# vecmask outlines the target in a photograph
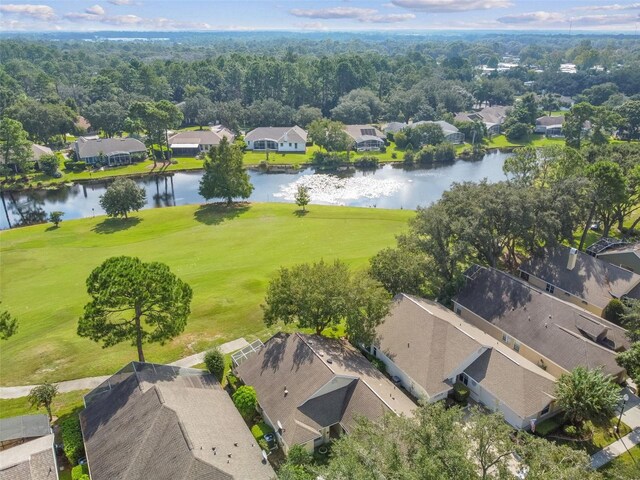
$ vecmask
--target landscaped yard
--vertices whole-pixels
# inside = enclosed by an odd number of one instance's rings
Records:
[[[613,432],[618,420],[617,417],[611,419],[610,426],[595,426],[592,440],[583,442],[563,440],[555,438],[553,433],[548,436],[547,438],[552,440],[559,444],[566,444],[576,449],[585,450],[590,456],[631,432],[630,427],[623,422],[620,423],[620,428],[619,435],[614,434]]]
[[[486,143],[486,147],[491,148],[506,148],[524,146],[530,146],[539,147],[557,145],[564,146],[566,141],[562,138],[549,138],[543,135],[533,134],[527,140],[520,142],[512,142],[507,139],[505,135],[498,135],[493,137]]]
[[[604,472],[614,469],[616,466],[629,465],[640,462],[640,445],[636,445],[623,454],[613,460],[601,468],[600,470]]]
[[[3,386],[38,383],[44,380],[57,381],[88,376],[111,374],[127,362],[136,359],[136,349],[125,343],[104,350],[97,344],[76,334],[77,321],[87,300],[85,281],[91,271],[109,256],[134,255],[145,261],[157,260],[165,263],[194,289],[192,312],[185,334],[165,345],[148,345],[145,351],[148,361],[167,362],[242,336],[251,339],[257,335],[265,339],[273,330],[264,328],[260,306],[268,281],[280,266],[316,260],[341,258],[355,267],[365,267],[369,258],[383,247],[392,245],[397,234],[405,230],[412,211],[312,206],[306,216],[295,215],[295,206],[285,204],[255,204],[229,210],[198,205],[141,211],[128,221],[108,220],[103,217],[63,222],[58,230],[42,225],[0,232],[2,308],[10,311],[20,322],[18,334],[3,343],[0,353]]]

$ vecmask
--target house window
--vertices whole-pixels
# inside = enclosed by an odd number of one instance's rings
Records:
[[[298,147],[298,143],[295,143],[294,146],[295,149],[299,148]]]
[[[502,341],[507,344],[509,344],[511,342],[511,338],[505,333],[503,333],[502,337]]]
[[[458,381],[464,384],[464,385],[468,385],[469,378],[465,373],[461,373],[458,377]]]
[[[515,340],[513,347],[513,349],[517,352],[521,351],[520,350],[520,346],[521,346],[520,342],[516,341]]]
[[[281,147],[285,145],[284,144],[282,141],[280,144]]]
[[[548,283],[547,283],[545,288],[546,292],[553,294],[554,292],[554,286],[552,284]]]
[[[548,405],[541,411],[540,416],[543,416],[550,412],[550,405]]]
[[[377,356],[377,348],[375,347],[373,347],[373,355],[376,356]]]
[[[461,315],[461,308],[458,306],[456,306],[455,313],[459,315]]]
[[[290,143],[289,141],[289,147],[293,146],[292,145],[291,141]]]
[[[529,274],[523,271],[521,271],[520,274],[520,276],[523,280],[528,281],[529,281]]]

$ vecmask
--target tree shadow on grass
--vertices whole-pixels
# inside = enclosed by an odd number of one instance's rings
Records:
[[[299,209],[299,210],[294,211],[293,214],[298,217],[302,217],[306,216],[309,212],[308,210],[303,210]]]
[[[58,230],[60,227],[61,226],[51,225],[44,230],[47,232],[55,230]]]
[[[106,219],[91,229],[96,233],[103,234],[110,234],[129,229],[139,224],[142,220],[137,217],[130,217],[126,219],[122,218],[110,218]]]
[[[206,225],[217,225],[227,220],[231,220],[239,216],[250,209],[250,203],[235,203],[228,205],[224,203],[203,204],[195,211],[194,216],[195,220]]]

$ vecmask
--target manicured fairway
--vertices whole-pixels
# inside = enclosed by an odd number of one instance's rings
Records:
[[[98,344],[75,335],[77,320],[87,300],[85,281],[91,270],[109,256],[132,255],[147,261],[157,260],[168,264],[173,271],[192,286],[194,293],[191,318],[184,334],[164,346],[148,345],[145,351],[149,361],[166,362],[203,350],[210,345],[243,336],[247,338],[264,337],[269,333],[262,323],[260,305],[269,279],[280,266],[315,260],[340,258],[357,267],[366,265],[368,258],[384,247],[393,244],[395,236],[404,230],[412,213],[407,211],[312,206],[306,216],[295,215],[296,206],[285,204],[252,204],[229,210],[215,206],[189,206],[149,210],[138,213],[128,221],[107,220],[103,217],[63,222],[59,229],[52,229],[50,224],[0,232],[0,249],[2,309],[8,309],[20,322],[18,333],[0,345],[0,384],[4,386],[30,384],[45,380],[54,381],[112,373],[124,363],[135,359],[135,349],[126,343],[103,350]]]

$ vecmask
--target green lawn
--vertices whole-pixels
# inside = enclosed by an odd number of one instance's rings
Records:
[[[530,146],[539,147],[556,145],[565,146],[565,140],[561,138],[548,138],[543,135],[533,134],[525,141],[519,142],[512,142],[507,139],[505,135],[497,135],[488,140],[486,144],[487,148],[506,148],[524,146]]]
[[[279,267],[312,260],[340,258],[357,267],[363,267],[371,256],[383,247],[392,245],[396,235],[405,230],[410,211],[312,206],[306,216],[296,215],[294,206],[286,204],[253,204],[226,210],[216,206],[201,207],[197,205],[141,211],[128,221],[108,220],[102,217],[65,221],[56,229],[41,225],[0,232],[0,240],[2,308],[10,311],[20,322],[18,334],[3,343],[0,352],[2,386],[37,383],[44,380],[55,381],[112,373],[127,362],[136,359],[135,349],[126,343],[105,349],[90,340],[76,336],[76,323],[88,298],[84,281],[92,270],[108,257],[116,255],[135,255],[146,261],[156,260],[167,263],[176,274],[192,286],[194,293],[191,316],[185,334],[163,346],[151,345],[145,347],[148,361],[166,362],[203,350],[212,345],[244,336],[249,339],[268,336],[270,332],[263,326],[260,306],[268,281]]]
[[[79,408],[83,407],[83,398],[90,390],[81,390],[64,393],[59,393],[55,398],[52,405],[52,413],[54,417],[60,417],[66,415]],[[12,399],[0,399],[0,418],[6,418],[16,416],[36,414],[47,414],[44,408],[37,409],[30,406],[27,397]]]

